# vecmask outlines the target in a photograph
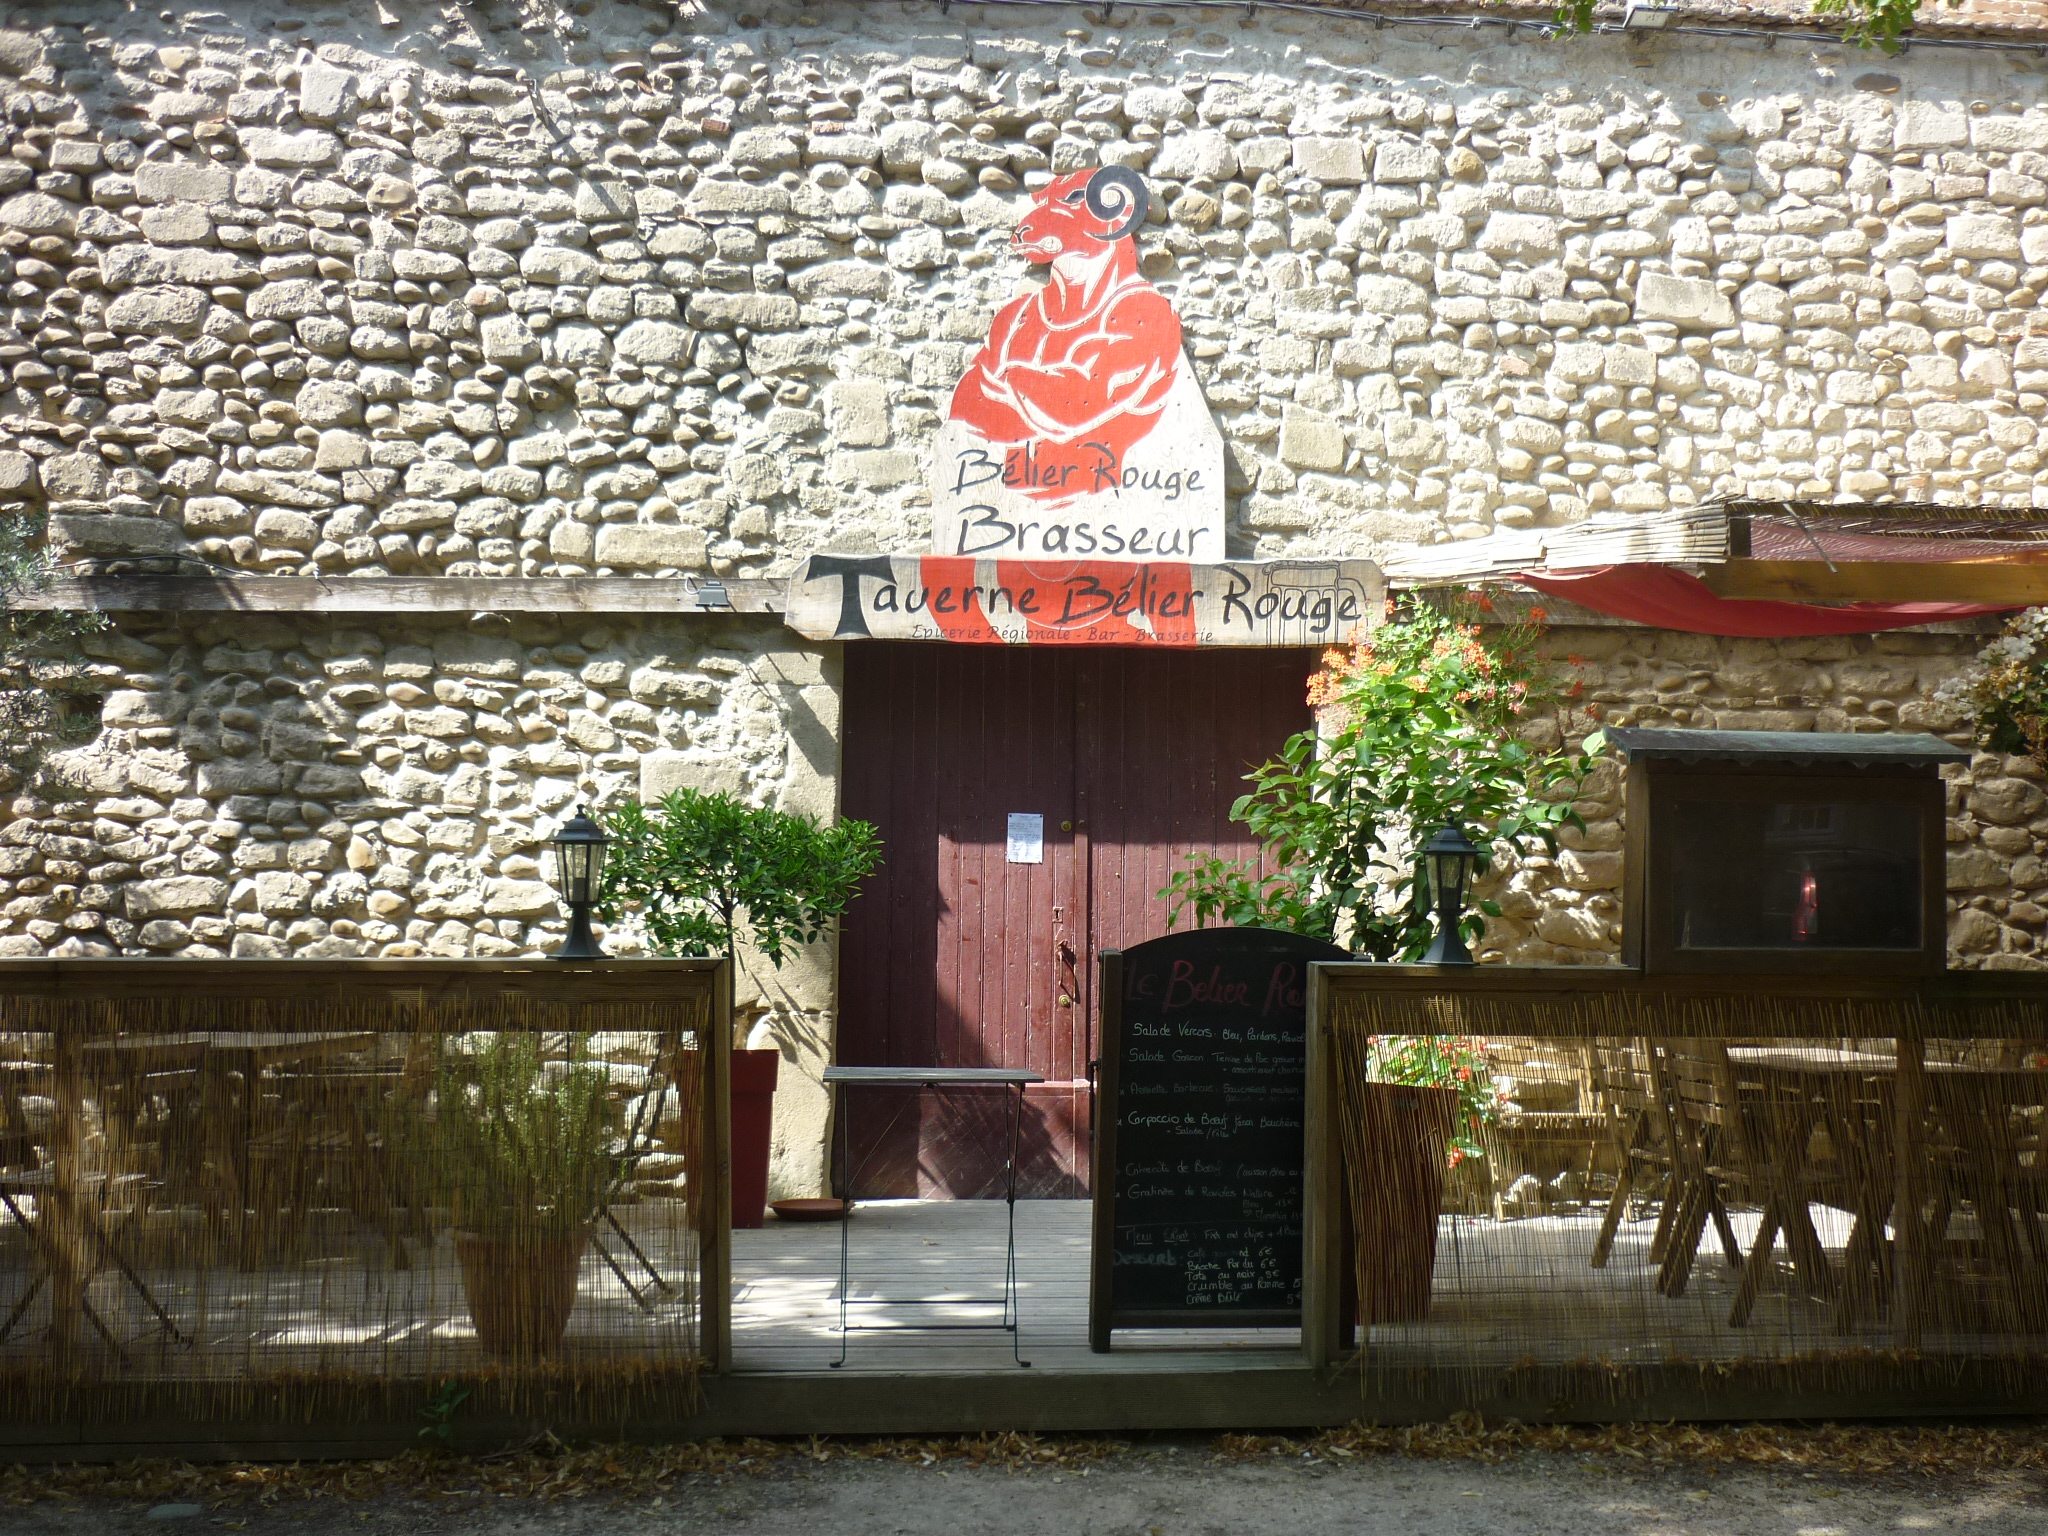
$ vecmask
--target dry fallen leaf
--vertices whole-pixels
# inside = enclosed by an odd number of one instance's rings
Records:
[[[0,1502],[19,1505],[49,1501],[201,1502],[215,1508],[313,1498],[606,1498],[616,1501],[648,1500],[697,1479],[766,1472],[787,1465],[841,1461],[887,1462],[944,1471],[956,1466],[1085,1473],[1091,1467],[1130,1449],[1128,1442],[1103,1437],[1004,1433],[949,1437],[811,1437],[803,1440],[719,1439],[659,1446],[617,1445],[568,1446],[548,1435],[503,1451],[473,1456],[417,1451],[380,1461],[273,1464],[156,1462],[0,1468]],[[1214,1458],[1232,1462],[1396,1457],[1493,1463],[1531,1452],[1617,1459],[1636,1465],[1774,1467],[1814,1474],[1952,1476],[2048,1469],[2048,1423],[1956,1427],[1626,1424],[1567,1426],[1488,1424],[1469,1412],[1445,1422],[1400,1426],[1356,1424],[1301,1439],[1267,1434],[1223,1434],[1210,1443]]]

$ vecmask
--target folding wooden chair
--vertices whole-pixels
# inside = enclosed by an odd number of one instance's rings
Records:
[[[631,1297],[645,1311],[653,1311],[652,1294],[674,1291],[677,1283],[664,1276],[618,1217],[616,1207],[630,1195],[639,1165],[658,1148],[663,1101],[673,1091],[686,1136],[696,1123],[698,1075],[694,1069],[701,1060],[701,1053],[687,1049],[679,1034],[663,1041],[623,1137],[613,1179],[597,1213],[592,1245]],[[605,1240],[608,1231],[646,1278],[644,1285],[636,1285]],[[695,1179],[686,1189],[686,1198],[695,1209]]]
[[[1827,1120],[1827,1103],[1803,1084],[1739,1079],[1724,1039],[1662,1042],[1657,1053],[1675,1106],[1686,1157],[1702,1170],[1716,1206],[1725,1255],[1741,1276],[1728,1321],[1734,1327],[1745,1325],[1770,1265],[1777,1237],[1782,1233],[1798,1276],[1810,1294],[1828,1300],[1836,1295],[1834,1277],[1809,1209],[1815,1199],[1854,1210],[1854,1178],[1824,1177],[1809,1165],[1808,1150],[1815,1128]],[[1740,1252],[1726,1219],[1723,1190],[1760,1209],[1759,1227],[1746,1260]],[[1840,1121],[1836,1133],[1847,1140],[1848,1121]],[[1683,1294],[1682,1268],[1676,1287],[1667,1294]]]
[[[0,1169],[0,1206],[23,1232],[38,1263],[32,1279],[0,1324],[0,1344],[10,1338],[53,1277],[71,1267],[46,1226],[52,1201],[62,1195],[53,1169],[19,1165]],[[104,1194],[112,1182],[103,1174],[89,1175],[80,1191],[80,1227],[91,1253],[89,1273],[80,1279],[81,1288],[95,1270],[110,1267],[118,1272],[154,1316],[160,1329],[174,1342],[189,1345],[191,1340],[177,1327],[145,1281],[111,1237],[92,1206],[99,1203],[93,1192]],[[117,1356],[126,1361],[126,1353],[89,1298],[80,1294],[81,1313]],[[20,1145],[11,1145],[9,1156],[22,1158]],[[31,1161],[38,1155],[32,1145],[23,1161]],[[30,1200],[35,1204],[33,1216],[23,1206]]]
[[[1674,1208],[1657,1278],[1657,1290],[1675,1299],[1685,1293],[1709,1219],[1714,1224],[1728,1266],[1739,1271],[1744,1259],[1728,1213],[1725,1186],[1742,1178],[1746,1163],[1740,1104],[1730,1082],[1724,1083],[1725,1051],[1716,1041],[1665,1040],[1653,1042],[1647,1053],[1653,1089],[1652,1106],[1672,1158],[1670,1201]]]
[[[1481,1130],[1492,1191],[1495,1220],[1505,1219],[1505,1193],[1524,1173],[1533,1173],[1547,1184],[1556,1173],[1575,1172],[1589,1177],[1606,1127],[1605,1115],[1594,1106],[1591,1080],[1583,1056],[1571,1045],[1537,1041],[1517,1043],[1512,1049],[1496,1047],[1492,1070],[1496,1079],[1512,1079],[1516,1109]]]
[[[1650,1263],[1661,1264],[1676,1214],[1676,1202],[1671,1196],[1673,1160],[1665,1129],[1666,1117],[1658,1108],[1646,1047],[1640,1042],[1596,1040],[1586,1050],[1597,1102],[1605,1116],[1609,1144],[1618,1164],[1616,1183],[1607,1204],[1590,1258],[1590,1268],[1607,1266],[1620,1223],[1633,1200],[1659,1199],[1659,1215],[1649,1254]]]

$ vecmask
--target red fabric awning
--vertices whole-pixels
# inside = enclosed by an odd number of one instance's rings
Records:
[[[2014,611],[2021,605],[1941,602],[1825,605],[1719,597],[1696,577],[1663,565],[1616,565],[1572,571],[1524,572],[1513,578],[1523,585],[1607,614],[1662,629],[1730,637],[1785,637],[1872,632]]]

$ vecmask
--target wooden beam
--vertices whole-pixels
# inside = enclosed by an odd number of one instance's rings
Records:
[[[1438,1424],[1461,1409],[1497,1423],[1987,1418],[2048,1413],[2048,1387],[2020,1356],[1985,1345],[1968,1354],[1848,1356],[1848,1365],[1787,1364],[1780,1358],[1427,1367],[1325,1379],[1268,1351],[1249,1350],[1240,1369],[1129,1368],[1127,1354],[1114,1367],[1089,1370],[751,1371],[704,1378],[696,1405],[667,1375],[637,1376],[621,1361],[614,1376],[571,1377],[590,1390],[563,1390],[548,1425],[572,1440],[660,1444],[728,1436],[953,1435],[1008,1431],[1124,1436],[1139,1431],[1298,1430],[1313,1426]],[[0,1423],[0,1451],[10,1463],[51,1464],[155,1458],[270,1461],[387,1457],[418,1446],[418,1427],[438,1382],[339,1372],[312,1377],[194,1378],[177,1381],[179,1411],[161,1407],[161,1380],[118,1379],[94,1385],[93,1407],[47,1406],[32,1393]],[[498,1451],[531,1435],[534,1415],[466,1407],[452,1425],[452,1449],[465,1455]]]
[[[1114,1256],[1115,1168],[1117,1112],[1122,1050],[1123,953],[1112,948],[1099,953],[1099,1024],[1096,1048],[1094,1132],[1091,1169],[1092,1219],[1088,1327],[1090,1351],[1107,1354],[1112,1349],[1115,1269]]]
[[[178,960],[163,958],[44,958],[0,957],[0,1004],[44,1000],[77,1004],[82,1014],[129,1001],[185,1000],[198,1003],[250,999],[282,1003],[330,1000],[339,997],[486,1004],[528,1001],[598,1005],[631,1002],[656,1005],[710,993],[722,962],[706,959],[610,959],[564,962],[550,958],[464,959],[279,959]],[[118,1010],[96,1019],[93,1027],[111,1029],[120,1026]]]
[[[695,579],[608,577],[274,577],[106,575],[65,578],[14,600],[19,607],[51,610],[160,613],[213,612],[344,614],[477,613],[588,615],[615,614],[704,617],[783,612],[785,584],[776,580],[734,578],[721,584],[729,606],[703,603],[704,589]]]
[[[1939,1232],[1930,1232],[1922,1217],[1927,1190],[1926,1081],[1925,1039],[1916,1031],[1902,1030],[1896,1039],[1897,1069],[1894,1079],[1896,1169],[1893,1211],[1893,1343],[1901,1352],[1920,1349],[1928,1277],[1928,1239],[1940,1240]]]
[[[1836,562],[1832,567],[1824,560],[1735,560],[1706,568],[1702,579],[1719,597],[1829,603],[1874,602],[1972,602],[2026,605],[2048,603],[2048,563],[2002,564],[1983,562]]]

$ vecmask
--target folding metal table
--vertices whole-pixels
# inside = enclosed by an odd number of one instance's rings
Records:
[[[835,1066],[825,1068],[822,1080],[834,1094],[832,1109],[839,1128],[839,1179],[841,1254],[839,1293],[840,1356],[830,1364],[836,1369],[847,1360],[848,1335],[854,1331],[1005,1331],[1012,1336],[1013,1358],[1021,1368],[1030,1365],[1021,1359],[1020,1324],[1015,1238],[1015,1213],[1021,1116],[1026,1086],[1045,1081],[1041,1074],[1018,1069],[969,1067],[867,1067]],[[850,1299],[850,1256],[848,1224],[853,1207],[855,1178],[851,1157],[849,1123],[840,1089],[851,1087],[940,1088],[1000,1088],[1007,1095],[1014,1089],[1009,1124],[1006,1173],[1007,1235],[1003,1295],[999,1298],[951,1297],[939,1302],[924,1298],[872,1297],[855,1302]],[[848,1306],[1003,1306],[1000,1323],[859,1324],[848,1322]]]

